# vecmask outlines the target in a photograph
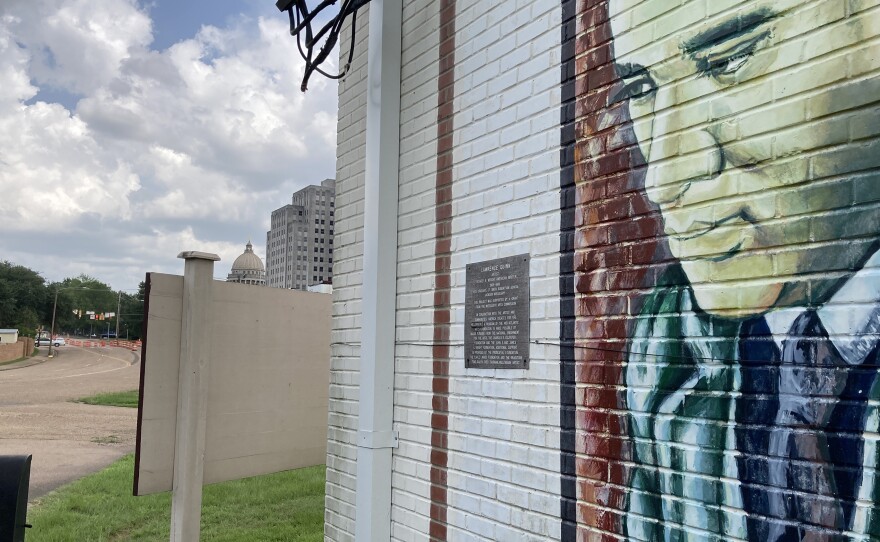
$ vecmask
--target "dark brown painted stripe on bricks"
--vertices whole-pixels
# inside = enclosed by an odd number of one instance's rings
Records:
[[[430,498],[431,502],[429,531],[430,541],[447,542],[447,505],[448,420],[450,313],[452,206],[453,116],[455,47],[455,0],[440,0],[440,27],[437,128],[437,162],[435,208],[435,277],[433,327],[433,361],[430,474],[431,483]]]
[[[562,101],[560,114],[560,214],[560,330],[560,473],[561,477],[560,496],[561,542],[575,542],[577,537],[576,412],[576,362],[574,345],[575,337],[575,279],[574,256],[576,186],[575,181],[575,107],[577,11],[577,0],[561,0],[562,17],[561,32],[561,69],[560,80]]]

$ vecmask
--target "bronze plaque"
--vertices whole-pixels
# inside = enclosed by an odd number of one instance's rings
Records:
[[[465,348],[466,368],[500,368],[519,369],[528,368],[529,336],[529,255],[525,254],[477,263],[469,264],[466,269]]]

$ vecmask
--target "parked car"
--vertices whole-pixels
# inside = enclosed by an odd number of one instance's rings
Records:
[[[66,345],[65,339],[61,337],[55,337],[54,341],[47,337],[42,337],[35,339],[35,346],[48,346],[50,343],[56,347],[62,346]]]

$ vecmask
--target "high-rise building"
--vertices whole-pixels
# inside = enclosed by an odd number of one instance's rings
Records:
[[[332,278],[335,193],[335,180],[326,178],[319,186],[311,185],[293,194],[291,203],[272,212],[270,229],[267,233],[266,252],[266,284],[270,287],[304,289],[311,285],[327,282]]]

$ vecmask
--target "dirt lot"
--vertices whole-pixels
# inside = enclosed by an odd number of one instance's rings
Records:
[[[83,348],[67,346],[57,349],[57,355],[51,359],[46,358],[47,348],[41,348],[41,354],[27,362],[0,366],[0,455],[33,454],[29,499],[33,500],[62,485],[105,467],[123,455],[134,451],[137,411],[132,408],[97,406],[74,403],[70,401],[103,392],[132,390],[138,387],[140,366],[137,354],[122,348]]]

